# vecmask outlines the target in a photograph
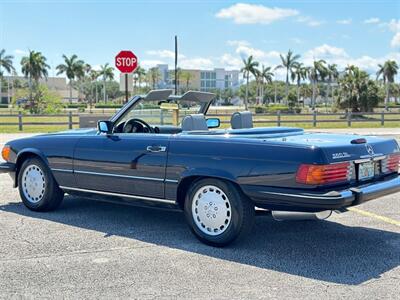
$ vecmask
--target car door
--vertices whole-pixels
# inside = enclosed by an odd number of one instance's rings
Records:
[[[120,194],[159,198],[164,198],[164,186],[168,145],[170,135],[159,134],[125,133],[116,133],[118,134],[88,136],[81,139],[76,146],[74,156],[74,172],[77,184],[80,189],[110,192]]]

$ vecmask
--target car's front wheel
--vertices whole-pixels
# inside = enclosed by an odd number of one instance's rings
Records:
[[[250,231],[252,227],[254,219],[254,205],[241,192],[235,185],[229,182],[216,179],[204,179],[194,182],[187,193],[185,201],[185,215],[192,231],[198,239],[207,244],[214,246],[224,246],[236,240],[246,236]]]
[[[18,176],[19,190],[20,196],[25,206],[30,209],[36,211],[48,211],[56,209],[61,203],[65,193],[60,189],[58,185],[46,164],[38,158],[29,158],[23,162]]]

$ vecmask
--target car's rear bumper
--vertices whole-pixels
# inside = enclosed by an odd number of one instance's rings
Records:
[[[370,200],[400,191],[400,176],[396,175],[381,181],[366,184],[339,191],[322,192],[305,192],[304,190],[282,189],[273,189],[260,186],[242,186],[244,193],[250,197],[255,203],[259,207],[276,210],[299,211],[339,210],[351,206],[357,205]]]

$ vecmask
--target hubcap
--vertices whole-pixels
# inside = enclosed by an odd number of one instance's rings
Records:
[[[216,236],[224,232],[228,227],[231,221],[231,205],[229,200],[225,193],[218,187],[211,185],[207,185],[198,189],[194,196],[192,204],[192,213],[195,223],[200,230],[208,235]]]
[[[25,197],[29,202],[34,203],[38,202],[43,198],[46,186],[45,179],[43,172],[39,166],[33,164],[26,167],[22,175],[22,189]]]

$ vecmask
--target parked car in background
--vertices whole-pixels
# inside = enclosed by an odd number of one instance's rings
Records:
[[[301,218],[327,218],[333,209],[343,211],[350,207],[400,190],[399,166],[400,156],[399,146],[395,140],[367,136],[307,133],[298,128],[276,127],[253,128],[251,112],[235,112],[231,118],[231,129],[219,129],[220,119],[207,118],[207,112],[214,97],[211,93],[190,91],[181,96],[172,95],[172,90],[155,90],[144,96],[135,96],[118,112],[110,120],[100,121],[97,129],[77,130],[41,135],[7,142],[2,151],[5,162],[0,165],[0,170],[10,174],[19,190],[22,201],[30,209],[36,211],[49,211],[57,208],[61,203],[65,193],[95,199],[135,205],[160,206],[182,210],[192,231],[201,241],[214,246],[223,246],[250,233],[254,219],[255,207],[270,210],[276,219]],[[179,110],[184,105],[187,114],[180,124],[176,126]]]

